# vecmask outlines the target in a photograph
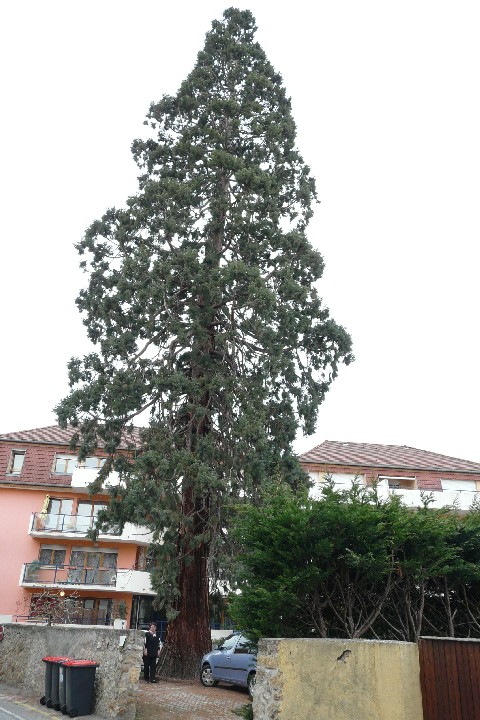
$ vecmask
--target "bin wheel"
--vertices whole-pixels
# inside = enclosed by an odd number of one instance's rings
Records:
[[[73,708],[71,709],[69,709],[68,712],[69,717],[72,718],[76,717],[77,713],[75,709]]]
[[[66,715],[67,713],[67,709],[66,705],[62,705],[60,709],[62,713],[62,714]]]
[[[53,706],[54,710],[59,711],[60,709],[60,704],[58,703],[54,703]]]
[[[48,698],[45,703],[48,708],[52,708],[53,704],[50,698]]]
[[[45,697],[46,696],[42,696],[40,699],[40,703],[41,705],[45,705],[46,702]]]

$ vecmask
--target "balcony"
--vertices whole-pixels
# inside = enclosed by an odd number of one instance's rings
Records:
[[[31,534],[63,534],[67,533],[84,535],[95,526],[95,522],[96,518],[92,516],[55,514],[37,512],[33,514],[31,529]],[[113,535],[119,535],[118,529],[112,529],[106,534]]]
[[[87,488],[97,477],[99,472],[99,468],[93,467],[86,467],[76,465],[73,470],[71,484],[71,488]],[[116,486],[119,484],[119,474],[113,470],[108,476],[105,483],[105,487]]]
[[[480,495],[477,491],[457,489],[441,490],[426,490],[399,488],[392,488],[382,482],[378,486],[378,494],[381,499],[386,499],[394,495],[399,495],[406,506],[411,507],[421,507],[423,503],[422,497],[428,496],[432,498],[429,508],[441,508],[454,506],[460,511],[469,511],[474,500]]]
[[[42,587],[80,589],[103,589],[108,588],[112,591],[151,595],[155,594],[151,586],[149,573],[125,568],[105,568],[83,567],[64,565],[40,565],[38,561],[23,564],[20,583],[21,587]]]
[[[128,570],[120,569],[117,571],[116,586],[116,590],[120,592],[128,592],[133,594],[146,595],[155,595],[151,585],[150,574],[149,572],[130,569]]]
[[[85,536],[95,525],[96,518],[91,516],[55,514],[36,512],[32,514],[29,534],[35,537],[43,538],[48,537],[63,538]],[[109,540],[113,536],[120,542],[133,543],[147,546],[151,541],[152,535],[147,529],[136,526],[127,522],[122,533],[117,529],[113,528],[106,532],[99,535],[99,540]]]
[[[431,497],[430,508],[456,507],[459,511],[464,512],[469,511],[474,500],[480,496],[479,492],[471,489],[453,488],[438,490],[433,490],[402,487],[390,487],[387,479],[380,481],[377,485],[378,497],[382,500],[386,500],[395,495],[400,496],[404,505],[416,508],[423,506],[423,502],[422,497],[428,496]],[[353,483],[352,481],[347,482],[335,482],[334,486],[336,490],[351,490]],[[320,500],[322,496],[321,492],[323,483],[317,483],[311,492],[311,497]],[[364,485],[364,482],[360,482],[360,486]],[[461,481],[457,484],[460,485]]]
[[[112,568],[105,568],[81,567],[65,565],[40,565],[38,561],[23,564],[21,583],[22,586],[80,586],[86,586],[115,587],[116,582],[117,570]]]

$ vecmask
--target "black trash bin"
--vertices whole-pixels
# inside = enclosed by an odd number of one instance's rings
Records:
[[[96,669],[99,665],[95,661],[87,660],[67,660],[61,664],[64,671],[66,713],[71,718],[81,715],[88,715],[92,713],[95,675]]]
[[[54,706],[54,702],[58,703],[58,663],[69,660],[69,657],[47,656],[42,658],[42,661],[45,662],[45,690],[44,694],[40,699],[40,703],[50,708]]]
[[[61,662],[58,667],[59,677],[59,709],[63,714],[67,714],[66,699],[66,680],[65,682],[66,675],[66,671]]]
[[[72,659],[67,657],[53,659],[51,672],[52,676],[51,706],[56,710],[61,710],[61,706],[65,704],[65,690],[64,675],[63,662],[70,660]]]

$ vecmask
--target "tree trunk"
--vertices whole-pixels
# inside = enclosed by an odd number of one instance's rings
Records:
[[[193,491],[191,487],[185,491],[184,501],[184,518],[193,518],[192,526],[182,526],[178,541],[179,573],[178,584],[179,598],[175,606],[178,613],[175,619],[168,624],[167,632],[158,667],[158,676],[165,678],[174,677],[182,679],[196,679],[199,675],[199,665],[201,657],[211,649],[211,640],[207,566],[208,542],[202,542],[191,548],[190,543],[194,536],[202,535],[206,531],[208,510],[205,506],[205,499],[193,499]]]

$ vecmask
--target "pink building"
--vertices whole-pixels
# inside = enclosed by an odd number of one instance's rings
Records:
[[[326,441],[300,456],[302,466],[313,482],[312,493],[315,497],[320,495],[322,484],[330,478],[338,488],[349,488],[354,480],[366,486],[376,482],[381,497],[386,498],[393,494],[400,494],[405,504],[414,507],[422,506],[422,493],[431,493],[432,502],[431,507],[441,507],[454,505],[460,510],[468,510],[480,491],[480,464],[405,446],[368,444],[347,442]]]
[[[0,436],[0,544],[2,549],[0,593],[0,621],[27,620],[37,602],[44,603],[46,594],[75,599],[74,622],[84,624],[109,624],[126,609],[127,626],[139,627],[157,618],[151,606],[153,595],[148,568],[148,547],[151,537],[146,529],[127,525],[121,534],[116,530],[100,536],[95,543],[87,537],[88,530],[94,526],[96,513],[108,503],[108,493],[90,496],[87,489],[104,461],[105,453],[100,445],[94,454],[81,463],[69,448],[72,431],[54,426],[27,431],[15,432]],[[118,481],[113,472],[108,479],[113,484]]]

